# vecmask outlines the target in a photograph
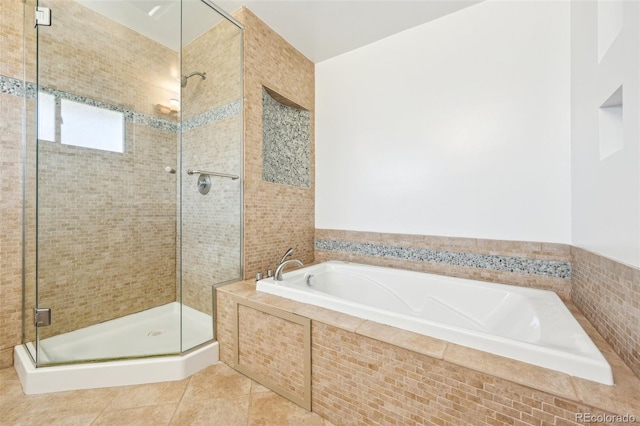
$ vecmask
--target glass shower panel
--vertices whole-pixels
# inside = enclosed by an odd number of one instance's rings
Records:
[[[180,230],[182,283],[180,296],[182,303],[182,351],[188,350],[213,337],[213,294],[215,285],[240,279],[241,275],[242,203],[242,62],[242,30],[204,1],[187,0],[183,2],[181,93],[181,165],[182,173],[180,185],[182,217]]]
[[[36,142],[37,124],[36,117],[38,105],[34,83],[37,79],[36,66],[36,32],[33,27],[37,0],[25,0],[24,5],[24,20],[23,25],[25,54],[24,59],[26,90],[24,101],[25,127],[25,143],[22,149],[23,165],[23,248],[23,315],[22,338],[23,343],[31,342],[27,347],[32,357],[36,358],[35,344],[36,328],[34,324],[32,311],[36,298],[36,281],[35,277],[36,265],[36,194]]]
[[[180,305],[176,303],[178,196],[178,173],[166,172],[177,168],[180,136],[179,115],[174,105],[180,98],[180,1],[148,1],[40,0],[38,6],[52,9],[52,25],[37,27],[37,92],[40,98],[37,149],[37,250],[36,279],[37,307],[51,309],[51,325],[38,327],[36,341],[38,365],[180,353]]]

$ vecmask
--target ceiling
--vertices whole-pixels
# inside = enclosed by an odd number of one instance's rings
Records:
[[[214,2],[230,14],[244,5],[308,58],[317,63],[408,29],[439,18],[480,2],[482,0],[373,0],[255,0],[251,1],[229,0]],[[75,0],[80,3],[175,50],[180,48],[179,0]],[[183,0],[183,13],[188,23],[184,25],[184,45],[218,22],[220,18],[199,0]]]
[[[313,62],[317,63],[382,39],[397,33],[433,20],[480,2],[479,1],[451,0],[418,0],[408,1],[396,0],[378,1],[299,0],[279,1],[221,1],[216,3],[227,11],[236,9],[240,4],[245,5],[262,20]]]

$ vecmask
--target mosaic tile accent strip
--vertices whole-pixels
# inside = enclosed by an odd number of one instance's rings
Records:
[[[221,121],[241,114],[242,108],[241,102],[239,99],[214,108],[191,118],[182,121],[182,128],[183,132],[187,132],[203,126]]]
[[[182,126],[176,122],[140,113],[110,104],[42,86],[41,91],[56,96],[56,103],[64,99],[108,110],[124,113],[125,121],[150,127],[176,134]],[[224,120],[241,114],[241,103],[239,99],[226,104],[217,107],[184,121],[182,127],[183,133],[206,125]],[[29,99],[35,99],[38,90],[36,84],[29,82],[25,82],[21,80],[0,75],[0,92],[16,96],[25,96]]]
[[[262,91],[263,111],[263,180],[268,182],[277,183],[306,188],[310,188],[310,115],[309,111],[282,104],[271,97],[263,87]]]
[[[443,264],[481,269],[486,269],[526,274],[539,275],[560,278],[571,278],[571,262],[522,258],[520,257],[458,252],[423,248],[411,248],[378,244],[317,239],[314,247],[319,250],[345,252],[363,255]]]
[[[36,86],[31,83],[27,83],[26,86],[23,80],[13,78],[2,75],[0,75],[0,93],[23,97],[26,93],[28,99],[34,99],[36,94]]]

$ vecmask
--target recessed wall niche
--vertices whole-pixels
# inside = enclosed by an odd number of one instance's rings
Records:
[[[310,112],[284,97],[267,88],[263,87],[263,181],[307,188],[310,188]]]
[[[619,86],[598,109],[599,133],[599,147],[600,159],[603,160],[620,150],[624,147],[623,128],[623,86]]]

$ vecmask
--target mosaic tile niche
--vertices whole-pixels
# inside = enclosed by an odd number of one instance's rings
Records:
[[[263,181],[306,188],[310,188],[310,113],[287,99],[263,87],[262,91],[263,109]]]

